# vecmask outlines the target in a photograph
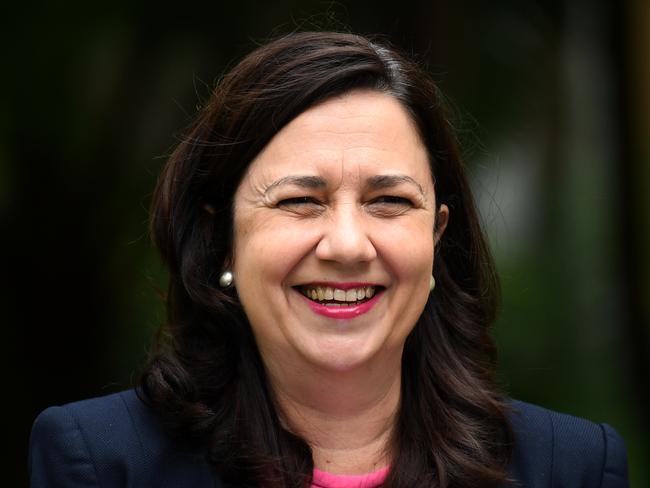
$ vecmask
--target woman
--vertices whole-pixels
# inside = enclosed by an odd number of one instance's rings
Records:
[[[284,37],[255,50],[227,74],[163,170],[153,199],[152,236],[170,270],[168,344],[159,344],[137,390],[48,410],[37,419],[32,435],[31,468],[32,486],[387,486],[394,487],[583,486],[627,486],[625,451],[620,437],[610,428],[507,399],[495,388],[495,350],[489,334],[498,301],[497,280],[456,145],[436,87],[419,68],[388,47],[348,33],[301,33]]]

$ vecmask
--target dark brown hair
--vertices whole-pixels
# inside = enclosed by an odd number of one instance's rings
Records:
[[[221,290],[216,279],[227,264],[232,242],[233,196],[249,164],[277,132],[300,113],[322,101],[355,89],[371,89],[389,94],[401,102],[415,122],[428,151],[438,202],[450,206],[450,222],[437,247],[434,275],[438,284],[404,346],[401,403],[390,449],[392,465],[385,487],[467,487],[494,486],[503,479],[510,452],[510,434],[503,401],[494,384],[495,352],[489,329],[494,322],[498,300],[498,287],[493,262],[482,233],[453,132],[446,117],[440,94],[431,79],[416,65],[388,46],[351,34],[316,32],[291,34],[257,48],[225,75],[162,171],[153,200],[151,215],[152,237],[170,271],[168,305],[167,342],[160,338],[140,383],[146,400],[158,411],[167,425],[182,439],[200,444],[221,477],[243,486],[308,487],[314,465],[308,444],[283,426],[251,330],[234,290]]]

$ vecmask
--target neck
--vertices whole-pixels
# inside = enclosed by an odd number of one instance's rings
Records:
[[[388,364],[384,360],[378,364],[366,365],[346,371],[333,371],[306,365],[289,367],[285,365],[279,371],[267,364],[271,384],[283,419],[289,429],[304,438],[311,447],[316,468],[327,472],[343,474],[362,474],[382,468],[390,462],[390,441],[400,401],[401,375],[401,357]]]

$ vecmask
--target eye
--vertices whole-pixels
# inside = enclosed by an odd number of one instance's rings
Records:
[[[387,195],[385,196],[381,196],[375,199],[374,199],[372,203],[388,204],[397,205],[412,205],[412,202],[408,199],[403,197]]]
[[[408,198],[392,195],[383,195],[369,201],[366,205],[369,211],[376,215],[380,216],[389,217],[401,215],[414,207],[414,203]]]
[[[277,208],[293,213],[300,216],[315,216],[320,215],[324,207],[322,202],[315,198],[310,196],[301,196],[299,197],[293,197],[280,200],[276,205]]]
[[[321,205],[318,201],[312,197],[306,196],[302,196],[300,197],[296,197],[284,199],[278,202],[277,206],[299,206],[312,204],[313,205]]]

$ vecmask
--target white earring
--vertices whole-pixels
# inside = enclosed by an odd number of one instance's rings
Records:
[[[234,280],[234,278],[232,272],[228,270],[226,270],[220,275],[219,280],[219,285],[223,288],[227,288],[231,286]]]
[[[434,289],[436,284],[435,279],[432,274],[432,276],[430,278],[430,285],[429,283],[430,293]]]

